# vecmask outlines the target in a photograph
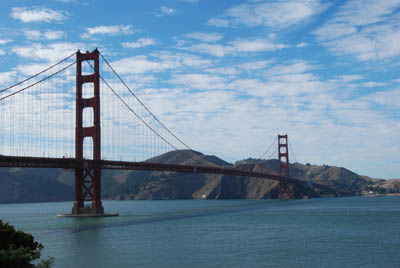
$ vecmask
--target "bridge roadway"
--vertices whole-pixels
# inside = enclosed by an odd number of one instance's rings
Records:
[[[102,169],[136,170],[163,171],[191,173],[200,173],[217,174],[239,176],[255,177],[279,181],[285,181],[291,183],[305,183],[304,181],[296,179],[288,178],[266,173],[247,171],[235,168],[225,167],[209,167],[205,166],[183,165],[168,164],[145,162],[132,162],[118,161],[100,160],[102,161],[86,160],[80,161],[73,158],[53,158],[4,156],[0,155],[0,167],[13,167],[36,168],[60,168],[65,169],[88,168],[100,165]]]

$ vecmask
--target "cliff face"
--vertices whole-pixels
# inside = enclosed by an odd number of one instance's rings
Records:
[[[111,170],[104,170],[102,177],[102,196],[106,199],[211,199],[232,199],[245,198],[250,199],[277,198],[279,193],[279,186],[277,181],[255,178],[209,174],[164,172]],[[294,184],[290,186],[291,196],[295,198],[332,196],[347,196],[359,194],[363,190],[377,190],[387,192],[399,192],[400,186],[400,179],[388,180],[374,179],[359,175],[344,168],[324,165],[322,166],[296,163],[290,165],[290,176],[309,183]],[[53,169],[36,169],[0,168],[0,203],[11,202],[28,202],[73,200],[73,171]],[[183,152],[173,151],[148,160],[150,162],[177,164],[192,164],[208,166],[228,166],[245,170],[265,173],[276,174],[278,170],[278,160],[267,160],[249,159],[238,161],[233,165],[215,156],[205,156],[198,152],[187,150]]]

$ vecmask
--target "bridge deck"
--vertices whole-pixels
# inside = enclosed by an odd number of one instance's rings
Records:
[[[245,171],[240,169],[228,167],[211,167],[203,166],[181,165],[144,162],[132,162],[118,161],[100,160],[102,161],[87,160],[79,161],[73,158],[52,158],[30,157],[0,156],[0,167],[15,167],[38,168],[54,168],[73,169],[81,167],[92,167],[100,165],[102,169],[136,170],[161,171],[179,172],[188,173],[201,173],[218,174],[238,176],[256,177],[279,181],[284,180],[290,182],[304,182],[297,179],[282,177],[276,175],[257,172]]]

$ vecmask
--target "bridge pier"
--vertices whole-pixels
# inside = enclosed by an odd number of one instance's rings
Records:
[[[75,168],[75,199],[74,204],[72,210],[72,215],[79,215],[83,214],[88,215],[104,215],[104,209],[101,200],[101,166],[88,167],[88,163],[84,161],[84,168]],[[90,206],[85,206],[85,201],[91,201]]]

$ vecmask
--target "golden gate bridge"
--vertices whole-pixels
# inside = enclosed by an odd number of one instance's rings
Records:
[[[250,171],[229,167],[222,167],[205,160],[202,155],[197,154],[158,119],[138,97],[97,49],[91,52],[76,52],[36,74],[0,91],[0,167],[61,168],[75,170],[75,195],[71,216],[106,216],[101,199],[101,169],[144,170],[197,173],[226,174],[240,176],[263,178],[279,182],[279,198],[290,198],[290,184],[305,182],[289,177],[289,141],[287,135],[279,135],[260,158],[264,158],[277,140],[278,164],[278,174],[272,174]],[[189,159],[188,164],[173,164],[157,163],[157,156],[171,151],[177,151]]]

